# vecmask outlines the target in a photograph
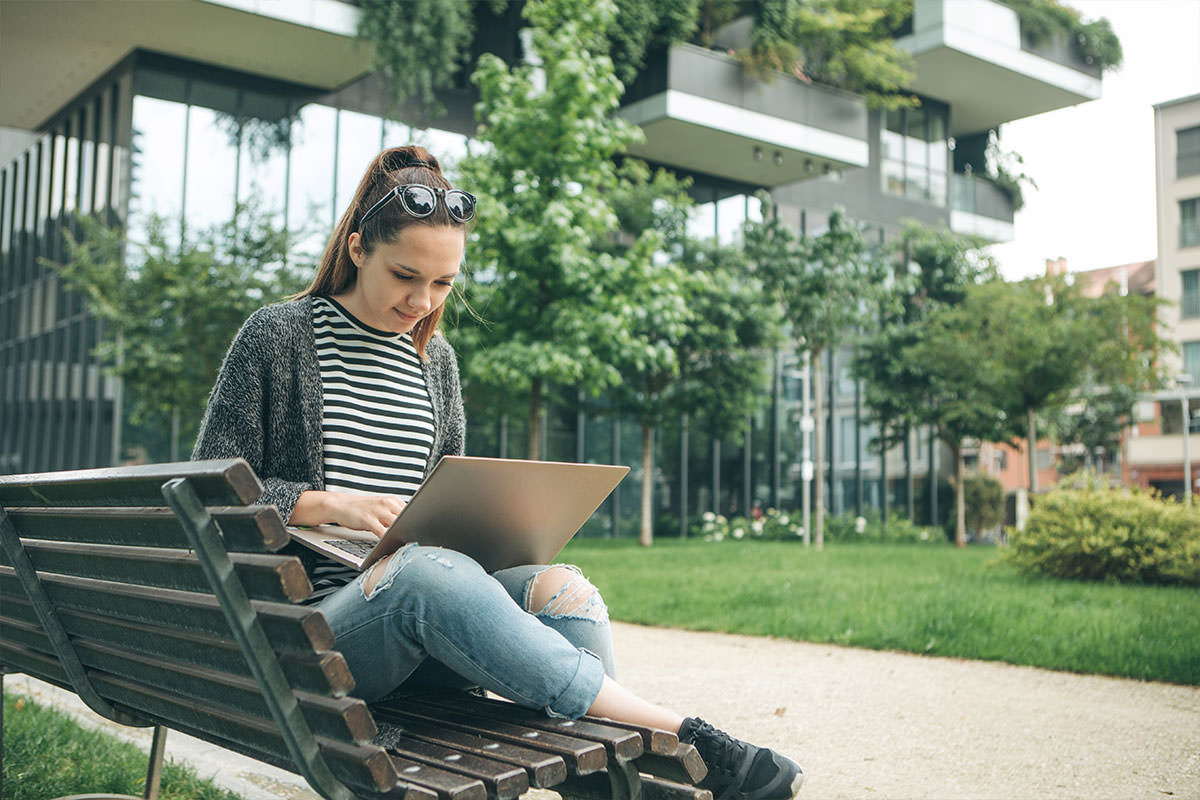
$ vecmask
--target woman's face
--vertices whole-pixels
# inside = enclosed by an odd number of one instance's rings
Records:
[[[421,320],[444,303],[458,274],[465,247],[465,234],[462,228],[419,225],[405,227],[393,242],[378,244],[370,254],[362,249],[360,235],[356,232],[349,236],[350,255],[358,269],[358,279],[348,290],[334,297],[360,320],[371,327],[395,333],[409,332]]]

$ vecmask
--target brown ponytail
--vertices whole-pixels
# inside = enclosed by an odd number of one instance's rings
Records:
[[[388,148],[374,158],[364,174],[350,203],[331,235],[312,283],[295,297],[314,296],[330,296],[342,293],[352,286],[357,278],[357,269],[350,256],[348,241],[350,234],[356,231],[360,234],[362,247],[369,255],[378,243],[394,241],[404,228],[417,224],[444,227],[458,227],[466,230],[466,225],[453,219],[442,203],[436,203],[434,212],[429,217],[415,218],[406,213],[399,202],[388,203],[360,228],[358,222],[366,211],[388,191],[395,186],[405,184],[419,184],[435,188],[450,189],[453,185],[443,176],[439,161],[425,149],[418,146]],[[437,330],[444,308],[444,303],[418,322],[412,331],[413,344],[418,354],[425,359],[425,347]]]

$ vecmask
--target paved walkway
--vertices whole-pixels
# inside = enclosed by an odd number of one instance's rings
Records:
[[[778,748],[801,761],[810,775],[802,799],[953,800],[1069,800],[1200,799],[1200,688],[1068,674],[1001,664],[926,657],[750,637],[677,631],[618,624],[615,630],[621,681],[647,698],[707,720],[744,739]],[[308,799],[316,797],[298,777],[171,732],[167,756],[187,762],[249,800]],[[96,719],[71,695],[22,676],[6,676],[5,686]],[[122,729],[148,747],[148,733]]]

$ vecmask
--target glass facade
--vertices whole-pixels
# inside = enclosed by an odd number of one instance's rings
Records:
[[[125,225],[131,242],[143,238],[151,219],[159,216],[178,237],[230,219],[239,204],[254,203],[293,233],[296,261],[314,261],[368,162],[382,147],[416,141],[436,153],[453,178],[454,164],[471,150],[472,140],[458,132],[415,127],[343,106],[336,97],[315,97],[302,88],[147,54],[135,54],[54,120],[34,148],[0,172],[0,452],[0,473],[76,468],[168,459],[168,436],[128,420],[120,382],[105,376],[92,352],[104,333],[79,296],[67,290],[42,260],[63,258],[62,234],[73,213],[99,213]],[[652,459],[643,466],[643,432],[636,423],[584,412],[574,389],[551,387],[542,423],[541,457],[628,464],[633,472],[584,530],[597,535],[632,535],[637,528],[644,471],[649,468],[657,535],[675,535],[698,513],[748,514],[754,504],[792,509],[801,506],[800,375],[794,353],[764,353],[767,402],[727,440],[716,441],[683,418],[652,433]],[[833,355],[822,388],[838,422],[837,436],[850,451],[836,452],[833,436],[826,449],[831,508],[835,513],[879,500],[879,456],[867,450],[872,433],[862,429],[853,403],[858,389],[846,371],[833,372]],[[761,206],[751,193],[694,176],[692,233],[735,244],[746,219],[761,219]],[[468,397],[469,451],[478,455],[524,457],[529,423],[518,410],[502,413]],[[901,150],[923,198],[945,193],[945,127],[920,115],[925,154]]]
[[[919,107],[890,110],[885,113],[881,135],[882,157],[881,161],[882,187],[888,193],[943,206],[948,202],[949,143],[948,138],[948,108],[928,100]]]
[[[72,220],[74,213],[94,213],[116,220],[126,205],[128,186],[124,179],[129,160],[127,121],[131,94],[128,79],[119,73],[104,78],[51,121],[35,145],[22,156],[0,170],[0,422],[0,472],[20,472],[110,464],[115,456],[114,420],[120,401],[118,383],[105,376],[90,355],[102,336],[102,325],[88,313],[82,298],[69,290],[46,263],[63,259],[65,235],[73,234]]]

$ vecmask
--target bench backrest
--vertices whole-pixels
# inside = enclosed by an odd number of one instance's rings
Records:
[[[254,505],[263,488],[246,462],[238,459],[0,477],[0,665],[76,691],[95,711],[127,724],[162,724],[302,774],[323,796],[345,800],[360,793],[381,793],[410,800],[431,800],[431,791],[403,783],[388,753],[369,742],[378,730],[364,702],[348,696],[354,682],[323,615],[313,607],[299,605],[313,590],[298,558],[277,553],[289,540],[275,507]]]

